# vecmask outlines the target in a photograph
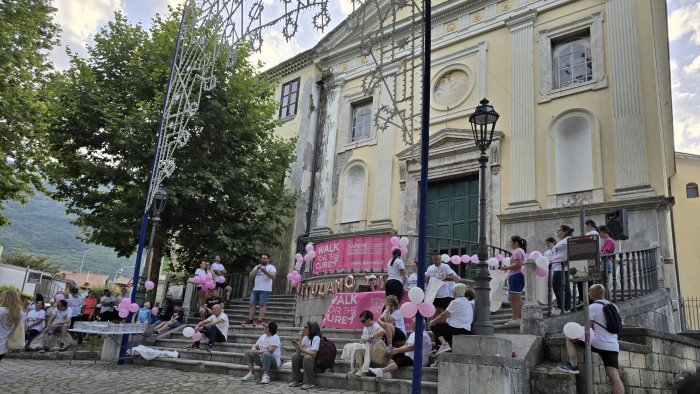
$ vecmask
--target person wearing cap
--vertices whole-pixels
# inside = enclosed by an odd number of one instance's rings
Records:
[[[378,283],[376,275],[372,274],[367,277],[367,284],[370,288],[370,291],[381,291],[381,285]]]

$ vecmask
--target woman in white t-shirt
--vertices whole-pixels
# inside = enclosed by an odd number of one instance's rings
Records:
[[[302,389],[310,389],[316,386],[315,382],[316,362],[316,357],[320,348],[321,338],[322,335],[319,324],[315,322],[308,321],[304,327],[299,333],[299,342],[293,342],[295,353],[292,357],[292,380],[289,384],[290,387],[302,386]],[[303,367],[303,376],[301,371]]]
[[[461,283],[458,283],[453,286],[452,293],[454,300],[448,305],[447,309],[428,323],[428,327],[431,328],[436,339],[436,343],[440,343],[440,346],[435,355],[445,352],[451,351],[452,338],[456,335],[470,335],[472,322],[474,317],[474,305],[472,301],[475,297],[474,290]]]
[[[407,339],[404,318],[399,309],[399,301],[395,296],[391,295],[386,297],[385,302],[385,308],[378,322],[377,323],[385,330],[385,334],[387,346],[387,351],[390,352],[393,346],[401,346]]]
[[[198,296],[199,304],[197,304],[201,307],[205,305],[208,291],[202,291],[202,284],[208,277],[213,279],[213,275],[210,270],[208,270],[209,263],[205,260],[200,261],[200,267],[196,269],[194,276],[200,278],[200,284],[195,285],[198,292]]]
[[[45,322],[45,314],[43,301],[36,301],[34,304],[34,308],[30,309],[26,314],[25,321],[25,350],[29,350],[29,346],[34,338],[40,335],[44,328]]]
[[[281,341],[277,333],[278,325],[274,322],[269,322],[263,325],[265,333],[261,335],[252,348],[244,353],[244,361],[248,364],[249,372],[240,380],[247,381],[256,379],[254,372],[254,363],[263,368],[263,375],[260,383],[265,384],[270,383],[270,378],[268,374],[269,370],[274,369],[278,369],[281,365]]]
[[[50,335],[55,333],[60,334],[59,345],[59,349],[63,350],[64,346],[65,338],[69,335],[68,330],[71,320],[71,311],[69,310],[67,301],[65,299],[57,302],[55,311],[50,318],[44,332],[44,337],[42,341],[42,345],[40,352],[48,351],[47,345]]]
[[[388,276],[387,281],[385,284],[385,295],[387,296],[394,295],[399,301],[403,296],[403,283],[407,278],[404,261],[400,259],[401,255],[401,251],[397,248],[392,251],[392,259],[387,264],[387,268]]]
[[[8,289],[1,293],[0,294],[0,361],[8,351],[7,343],[14,329],[20,324],[22,313],[22,303],[20,293],[14,289]]]
[[[412,273],[408,276],[408,281],[407,290],[409,290],[415,287],[417,287],[418,277],[417,273],[418,271],[418,263],[417,258],[414,262],[412,269]]]
[[[552,315],[558,314],[563,310],[569,310],[571,307],[571,288],[569,284],[568,271],[568,266],[564,268],[568,258],[568,240],[572,235],[575,229],[563,224],[558,227],[556,235],[558,240],[552,250],[551,256],[552,278],[552,288],[555,294],[559,311],[552,311]]]

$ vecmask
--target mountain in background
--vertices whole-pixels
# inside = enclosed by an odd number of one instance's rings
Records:
[[[102,246],[83,243],[79,238],[81,234],[81,228],[70,223],[76,216],[67,214],[65,205],[52,199],[37,190],[34,195],[25,206],[11,200],[5,203],[6,208],[3,212],[11,221],[10,226],[0,227],[0,243],[4,248],[4,253],[11,253],[16,250],[20,249],[31,255],[43,255],[49,257],[49,262],[68,270],[79,271],[83,254],[86,250],[83,271],[95,272],[109,275],[110,279],[114,279],[115,272],[121,268],[129,265],[133,266],[136,257],[124,258],[119,258],[114,250]],[[131,270],[125,267],[125,276],[130,276]]]

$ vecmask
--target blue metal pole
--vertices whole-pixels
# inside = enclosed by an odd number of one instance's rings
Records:
[[[419,200],[418,257],[417,287],[425,288],[424,283],[427,251],[426,232],[426,200],[428,188],[427,181],[428,171],[430,104],[431,36],[431,0],[423,0],[424,11],[423,16],[424,27],[423,40],[422,94],[421,109],[421,137],[420,142],[421,146],[420,157],[421,163]],[[423,349],[424,319],[418,311],[415,322],[414,355],[414,363],[412,381],[412,394],[421,394]]]
[[[144,208],[140,230],[136,258],[136,262],[134,268],[132,283],[131,302],[135,301],[136,294],[139,282],[141,262],[147,229],[150,208],[148,204],[148,198],[152,191],[154,185],[153,181],[157,175],[157,169],[159,152],[163,131],[163,126],[165,119],[169,95],[180,43],[186,12],[187,2],[183,7],[181,20],[174,50],[171,61],[171,66],[167,83],[166,93],[163,99],[163,104],[160,122],[156,138],[156,142],[146,198],[146,205]],[[123,335],[120,351],[118,364],[123,365],[128,347],[129,335]],[[131,319],[133,313],[128,313],[127,322]]]

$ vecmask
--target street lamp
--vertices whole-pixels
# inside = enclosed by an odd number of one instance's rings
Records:
[[[154,197],[152,209],[152,228],[150,238],[146,264],[143,268],[139,281],[136,294],[136,298],[135,300],[137,304],[142,305],[146,298],[145,282],[150,278],[152,258],[153,256],[153,245],[157,227],[160,221],[160,216],[164,209],[167,202],[167,194],[164,188],[161,185],[156,192]]]
[[[477,254],[479,258],[477,273],[475,277],[476,301],[476,314],[473,329],[474,334],[494,336],[494,328],[491,322],[490,301],[490,276],[487,263],[486,228],[486,185],[485,178],[488,159],[486,152],[492,141],[496,123],[499,115],[485,98],[480,101],[480,105],[476,107],[475,111],[469,118],[472,129],[475,145],[481,152],[479,159],[480,167],[480,204],[478,249]]]

